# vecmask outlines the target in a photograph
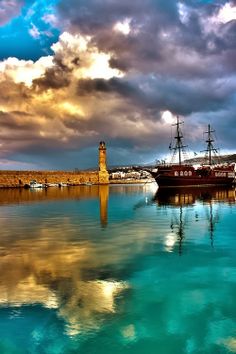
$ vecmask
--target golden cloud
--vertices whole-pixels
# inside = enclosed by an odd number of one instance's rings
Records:
[[[34,62],[30,60],[20,60],[16,58],[8,58],[0,63],[0,89],[2,93],[0,100],[0,125],[1,157],[6,160],[14,153],[30,153],[36,150],[40,155],[42,150],[54,151],[56,145],[58,151],[76,149],[97,143],[101,137],[105,137],[146,140],[144,139],[158,129],[160,124],[149,119],[135,98],[133,102],[127,93],[129,87],[127,83],[122,81],[124,73],[110,66],[110,62],[112,57],[112,53],[100,51],[95,45],[92,37],[64,32],[59,38],[58,42],[52,45],[53,55],[42,57]]]
[[[97,135],[93,128],[88,125],[81,127],[79,121],[89,120],[98,104],[97,99],[90,101],[87,97],[79,98],[77,92],[78,80],[85,78],[93,79],[98,77],[104,79],[117,76],[121,76],[121,72],[110,67],[109,63],[110,55],[99,51],[91,42],[91,38],[77,34],[73,35],[65,31],[60,37],[58,42],[52,45],[54,56],[41,57],[38,61],[26,60],[20,60],[16,58],[8,58],[0,63],[0,87],[3,94],[0,99],[0,114],[1,126],[0,137],[2,141],[4,151],[12,152],[47,139],[50,146],[50,141],[69,142],[73,145],[73,138]],[[6,136],[14,138],[14,142],[5,138]]]

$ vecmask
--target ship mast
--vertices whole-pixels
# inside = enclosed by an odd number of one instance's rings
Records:
[[[204,132],[207,134],[207,138],[206,140],[207,146],[206,150],[203,150],[203,152],[206,152],[206,155],[208,159],[208,164],[211,165],[213,164],[212,153],[218,154],[217,153],[218,151],[213,145],[214,140],[212,134],[213,133],[216,131],[212,130],[211,129],[210,124],[208,124],[208,128],[207,132]]]
[[[172,160],[173,162],[174,157],[178,151],[178,159],[179,165],[182,165],[181,154],[183,153],[184,155],[184,148],[188,146],[183,145],[183,135],[180,128],[180,125],[184,123],[179,121],[179,116],[177,116],[177,122],[172,126],[176,126],[176,136],[174,137],[176,140],[175,145],[172,149],[170,145],[170,149],[173,150]]]

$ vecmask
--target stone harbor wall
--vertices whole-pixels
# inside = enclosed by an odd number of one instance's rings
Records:
[[[87,171],[74,172],[72,171],[10,171],[0,170],[0,188],[9,188],[24,187],[25,185],[29,185],[30,181],[34,180],[38,183],[48,184],[53,183],[57,184],[62,183],[66,183],[70,185],[97,184],[102,185],[109,184],[109,175],[107,170],[106,161],[106,147],[105,142],[101,141],[99,145],[99,162],[98,171],[91,172]]]
[[[39,183],[67,183],[73,185],[82,185],[88,183],[96,184],[100,184],[99,178],[99,172],[85,172],[51,171],[6,171],[2,170],[0,173],[0,187],[4,188],[24,187],[24,185],[29,184],[31,180],[35,180]],[[102,184],[106,183],[101,183]]]

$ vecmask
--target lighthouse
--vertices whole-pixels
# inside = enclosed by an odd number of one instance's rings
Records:
[[[106,161],[106,146],[104,141],[101,141],[99,144],[99,173],[98,171],[99,177],[99,184],[108,184],[109,182],[109,175],[107,170]]]

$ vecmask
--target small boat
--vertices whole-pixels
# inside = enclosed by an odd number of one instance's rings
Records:
[[[185,164],[182,160],[182,155],[184,151],[183,136],[180,127],[179,117],[177,117],[175,142],[175,146],[170,148],[173,152],[173,157],[178,153],[178,164],[163,164],[157,165],[155,169],[150,172],[155,179],[159,187],[183,187],[181,186],[189,187],[233,185],[235,177],[235,164],[213,164],[213,153],[216,154],[217,150],[213,145],[214,140],[211,133],[213,133],[209,124],[208,126],[207,137],[206,141],[207,145],[206,151],[207,164],[197,167],[189,164]]]
[[[30,180],[29,187],[32,188],[45,188],[45,185],[41,183],[37,183],[37,181],[36,180],[32,180],[31,182]]]

